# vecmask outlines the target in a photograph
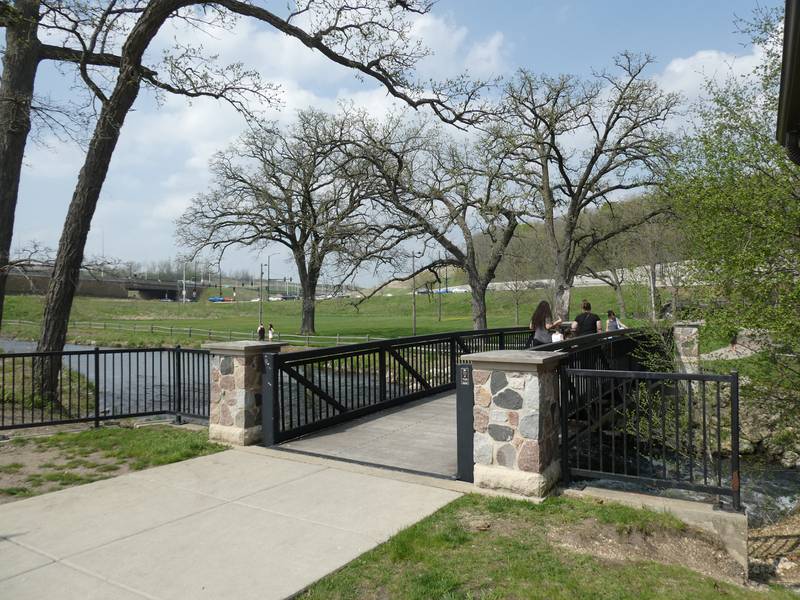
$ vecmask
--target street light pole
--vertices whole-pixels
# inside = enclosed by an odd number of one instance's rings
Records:
[[[272,254],[268,256],[268,260],[267,267],[268,267],[267,274],[268,274],[267,281],[267,296],[269,300],[270,288],[270,284],[271,272],[270,268],[271,258]],[[262,268],[263,270],[263,266],[262,264]]]
[[[260,264],[259,297],[259,324],[263,323],[263,264],[264,263]]]
[[[441,322],[442,312],[442,294],[441,277],[439,277],[437,272],[438,286],[438,292],[439,290],[438,299],[438,322]],[[441,252],[439,257],[441,262]]]
[[[415,254],[412,253],[412,335],[415,336],[416,334],[416,295],[415,272]]]

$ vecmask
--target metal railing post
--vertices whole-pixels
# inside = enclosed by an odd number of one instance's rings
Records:
[[[387,399],[386,365],[386,353],[383,343],[379,347],[379,396],[380,402],[385,402]]]
[[[99,347],[94,347],[94,370],[95,378],[94,401],[94,427],[97,428],[100,426],[100,377],[99,362],[100,351]]]
[[[175,362],[175,415],[174,424],[182,424],[182,419],[181,415],[182,409],[182,371],[181,350],[181,346],[177,345],[174,350]]]
[[[472,366],[468,364],[460,364],[458,368],[458,373],[456,387],[456,410],[457,480],[472,483],[474,479],[474,391],[472,375]]]
[[[732,506],[735,511],[741,510],[740,479],[739,446],[739,376],[738,371],[731,371],[731,474]]]
[[[276,364],[276,358],[278,355],[274,353],[267,353],[263,354],[264,366],[262,385],[262,441],[265,446],[271,446],[276,443],[278,435],[278,416],[280,415],[278,401],[278,368]]]
[[[568,486],[570,482],[569,448],[568,444],[569,440],[568,415],[568,384],[566,370],[566,365],[562,363],[559,367],[559,385],[560,391],[559,396],[560,400],[559,407],[559,414],[561,427],[560,452],[562,485]]]
[[[456,351],[457,347],[455,334],[451,334],[449,339],[450,365],[450,370],[451,382],[454,386],[457,382],[456,363]]]

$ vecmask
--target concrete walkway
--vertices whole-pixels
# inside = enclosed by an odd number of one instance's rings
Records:
[[[0,598],[17,600],[46,598],[73,599],[264,599],[289,597],[458,497],[468,485],[253,447],[233,450],[101,481],[0,506]]]
[[[446,392],[435,397],[417,401],[324,429],[320,432],[282,444],[281,448],[313,454],[425,473],[451,477],[457,473],[456,401],[455,392]]]

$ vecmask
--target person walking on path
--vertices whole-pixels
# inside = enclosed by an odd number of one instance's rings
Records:
[[[618,318],[613,310],[608,310],[607,313],[606,332],[616,331],[619,330],[627,328]]]
[[[265,337],[265,329],[263,323],[260,323],[257,329],[258,340],[260,341],[264,341]]]
[[[572,330],[578,336],[585,335],[589,335],[597,333],[602,333],[602,322],[598,315],[592,313],[591,303],[584,299],[582,302],[582,313],[576,316],[572,326]]]
[[[273,324],[271,323],[269,323],[268,330],[268,340],[271,341],[273,340],[274,332]]]
[[[552,311],[549,303],[545,300],[541,301],[532,315],[529,327],[533,332],[528,343],[528,348],[544,344],[552,343],[552,330],[556,328],[562,323],[561,319],[552,322]]]

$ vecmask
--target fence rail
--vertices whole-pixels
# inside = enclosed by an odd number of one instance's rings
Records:
[[[69,321],[69,327],[77,328],[113,331],[125,331],[137,333],[148,333],[152,334],[163,333],[172,336],[179,334],[185,335],[190,338],[195,338],[206,340],[228,341],[246,339],[255,340],[257,336],[257,331],[216,330],[193,327],[181,327],[146,324],[111,322]],[[274,340],[309,347],[326,347],[374,341],[385,339],[368,335],[361,336],[353,335],[335,335],[331,336],[315,335],[289,334],[276,332]],[[3,324],[14,325],[33,326],[37,327],[41,324],[33,321],[5,319]]]
[[[209,355],[207,351],[177,348],[101,349],[54,352],[0,354],[0,429],[4,429],[94,421],[96,426],[102,420],[165,414],[202,418],[208,418],[210,388]]]
[[[265,355],[264,433],[268,444],[279,443],[342,421],[358,417],[380,409],[454,389],[456,365],[464,354],[495,350],[528,348],[531,336],[530,330],[522,327],[436,334],[377,341],[334,348],[318,349],[282,354]],[[607,348],[616,344],[628,344],[637,334],[633,329],[622,332],[584,336],[553,344],[537,346],[536,350],[564,351],[573,356],[583,356],[583,362],[573,362],[587,366],[601,357],[615,355]]]
[[[526,347],[530,332],[525,327],[427,335],[377,341],[334,348],[266,355],[264,430],[267,443],[278,443],[339,422],[402,403],[455,388],[455,366],[461,355],[485,350]]]
[[[597,478],[643,483],[651,486],[680,488],[729,497],[734,510],[740,510],[738,374],[669,373],[575,368],[562,368],[561,373],[561,424],[563,477],[568,481],[570,477]]]

